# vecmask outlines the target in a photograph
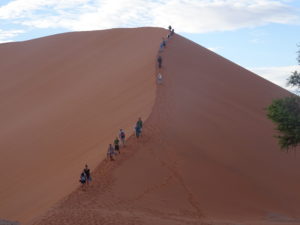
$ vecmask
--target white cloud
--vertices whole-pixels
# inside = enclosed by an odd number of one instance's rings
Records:
[[[292,91],[296,90],[294,89],[286,86],[288,77],[290,76],[292,72],[296,70],[300,72],[300,66],[294,65],[293,66],[275,67],[269,67],[251,68],[247,68],[262,77],[286,89]]]
[[[23,30],[1,30],[0,28],[0,43],[3,43],[12,41],[14,40],[10,39],[20,34],[26,32]]]
[[[253,27],[271,23],[294,23],[299,20],[299,11],[290,6],[286,0],[157,0],[153,1],[145,0],[42,0],[14,0],[0,8],[0,19],[9,19],[16,23],[28,26],[40,28],[64,28],[70,30],[88,30],[118,27],[155,26],[161,26],[165,27],[170,24],[174,26],[178,32],[197,33],[215,31],[233,30],[246,27]]]
[[[34,15],[39,10],[43,10],[44,14],[46,11],[53,12],[63,9],[71,9],[77,6],[82,6],[82,4],[85,4],[89,2],[89,0],[35,0],[14,0],[1,7],[0,8],[0,19],[4,19],[29,18]]]
[[[202,1],[192,0],[186,1],[170,0],[165,4],[163,5],[155,11],[155,24],[159,24],[159,21],[163,20],[175,25],[181,31],[192,33],[199,33],[203,32],[233,30],[248,27],[253,27],[263,25],[270,23],[290,23],[295,22],[298,17],[294,9],[280,1],[264,0],[257,1],[253,0],[250,1],[246,0],[240,1],[234,0],[228,1]]]
[[[85,30],[102,29],[116,27],[130,27],[148,25],[151,23],[151,17],[149,13],[151,11],[150,7],[154,3],[146,3],[142,5],[143,1],[137,0],[119,0],[115,1],[109,0],[104,0],[100,1],[94,1],[93,4],[85,5],[85,8],[76,7],[75,11],[77,11],[77,13],[68,12],[64,11],[58,15],[40,19],[25,20],[22,24],[27,25],[33,26],[41,28],[52,27],[61,27],[66,28],[70,30]]]

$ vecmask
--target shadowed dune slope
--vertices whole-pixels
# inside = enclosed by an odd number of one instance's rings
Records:
[[[169,43],[163,54],[163,71],[164,83],[158,87],[154,109],[145,124],[142,140],[131,137],[123,154],[114,162],[103,162],[95,172],[94,182],[85,193],[79,189],[45,215],[37,224],[159,224],[168,224],[172,225],[191,224],[299,224],[300,210],[300,180],[300,158],[281,152],[274,137],[274,125],[266,118],[264,108],[275,98],[287,96],[288,92],[200,46],[177,35]]]
[[[155,84],[153,76],[155,72],[155,58],[160,40],[166,33],[165,29],[150,28],[116,29],[90,32],[66,33],[23,42],[0,44],[0,157],[0,218],[15,221],[26,222],[43,212],[64,196],[69,193],[77,187],[80,173],[86,162],[93,169],[106,155],[107,146],[115,137],[121,127],[126,129],[128,136],[133,130],[133,125],[139,116],[146,118],[150,113],[155,99]]]

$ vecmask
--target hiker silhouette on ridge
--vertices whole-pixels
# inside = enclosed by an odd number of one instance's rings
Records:
[[[174,30],[173,28],[170,33],[171,36],[173,36],[175,31]]]
[[[166,47],[166,41],[164,37],[162,37],[162,43],[163,47]]]
[[[137,138],[139,138],[141,133],[141,129],[137,124],[134,129],[135,129],[135,133]]]
[[[91,180],[90,169],[89,169],[87,164],[86,163],[84,170],[83,169],[86,179],[86,183],[88,186],[89,182],[91,182]]]
[[[113,144],[109,144],[109,146],[107,152],[107,158],[111,159],[110,160],[110,161],[114,161],[114,157],[113,157],[115,153],[115,151],[112,145]]]
[[[139,132],[142,137],[142,135],[143,121],[142,120],[140,116],[136,124],[136,127],[139,127],[139,131],[141,132]]]
[[[157,82],[158,84],[162,84],[162,82],[163,78],[161,73],[160,72],[157,76]]]
[[[119,133],[119,137],[122,143],[123,147],[125,147],[125,131],[122,129],[120,129]]]
[[[84,171],[81,172],[83,173],[81,173],[79,182],[81,183],[81,187],[84,191],[84,189],[86,182],[86,176]]]
[[[162,66],[162,57],[159,55],[157,59],[158,64],[158,68],[161,68]]]
[[[119,139],[117,136],[114,141],[114,147],[115,151],[117,151],[120,155],[120,148],[119,143]]]

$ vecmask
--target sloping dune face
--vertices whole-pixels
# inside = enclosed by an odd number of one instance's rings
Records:
[[[158,86],[156,100],[153,110],[143,129],[143,137],[137,141],[135,137],[130,138],[125,153],[117,161],[105,163],[98,168],[92,186],[85,192],[78,190],[45,216],[38,224],[140,224],[168,224],[172,225],[193,224],[223,224],[248,224],[299,224],[300,210],[299,180],[300,172],[300,158],[281,152],[274,137],[274,126],[266,117],[264,108],[271,103],[272,99],[288,95],[288,92],[244,69],[188,40],[176,35],[169,42],[163,54],[163,84]]]
[[[155,149],[156,153],[167,166],[166,168],[182,188],[186,190],[185,196],[199,216],[214,218],[250,220],[268,218],[273,216],[300,217],[300,196],[298,192],[300,185],[299,179],[300,173],[300,159],[292,154],[288,154],[281,152],[274,137],[275,132],[273,124],[266,118],[265,108],[271,103],[272,99],[289,95],[288,92],[221,57],[181,37],[177,36],[168,48],[165,55],[165,86],[159,90],[158,104],[150,120],[157,124],[161,133],[157,138],[162,144],[161,149]],[[167,190],[162,196],[168,195]]]
[[[38,215],[62,197],[69,193],[77,187],[80,173],[86,162],[92,169],[105,157],[107,147],[117,135],[120,128],[124,128],[128,136],[133,130],[133,126],[138,117],[147,118],[151,111],[155,96],[155,85],[153,77],[155,73],[155,59],[159,42],[166,31],[162,29],[146,28],[139,29],[118,29],[90,32],[70,33],[52,36],[24,42],[4,44],[0,45],[0,105],[1,109],[0,122],[0,200],[0,218],[9,220],[25,222]]]

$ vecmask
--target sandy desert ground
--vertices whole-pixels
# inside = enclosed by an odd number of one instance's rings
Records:
[[[163,84],[155,86],[156,65],[155,61],[159,43],[168,31],[157,28],[139,28],[63,34],[25,42],[0,45],[0,52],[9,52],[8,57],[0,56],[1,80],[1,128],[0,132],[1,154],[1,176],[7,176],[7,182],[1,184],[0,218],[36,225],[69,224],[140,224],[177,225],[181,224],[224,225],[269,225],[300,224],[300,159],[293,154],[286,154],[280,150],[274,137],[274,126],[265,116],[265,107],[275,98],[286,96],[288,92],[214,53],[178,35],[173,36],[163,53]],[[142,138],[138,140],[133,136],[129,138],[126,148],[122,148],[115,161],[100,161],[105,157],[106,146],[120,127],[131,130],[138,115],[146,119]],[[78,175],[86,161],[93,167],[93,183],[84,191],[78,187]],[[11,177],[6,173],[9,167]]]
[[[76,189],[80,173],[86,162],[93,170],[106,155],[107,146],[115,138],[120,128],[124,128],[128,134],[132,133],[134,124],[138,117],[147,118],[151,111],[155,96],[155,83],[153,79],[155,72],[155,57],[157,53],[158,43],[166,31],[162,29],[114,29],[96,32],[69,33],[52,36],[24,42],[4,44],[0,45],[0,102],[1,112],[0,121],[1,125],[0,132],[0,177],[2,177],[0,185],[0,218],[16,221],[26,222],[43,212],[65,195]]]

